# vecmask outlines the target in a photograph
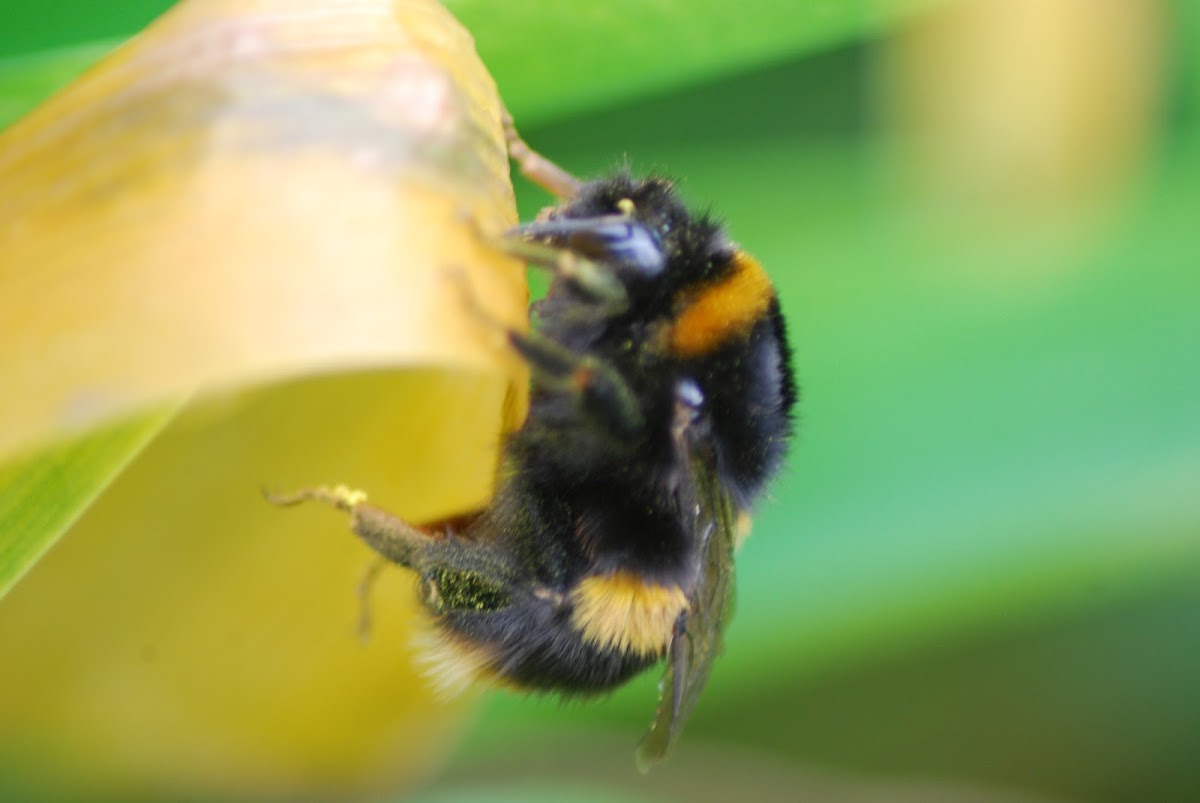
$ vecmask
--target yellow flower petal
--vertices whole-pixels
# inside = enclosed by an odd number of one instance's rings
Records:
[[[0,368],[8,388],[0,421],[0,454],[200,388],[229,387],[326,368],[421,362],[495,371],[497,352],[469,318],[448,269],[468,269],[480,297],[505,299],[509,321],[520,321],[524,284],[519,267],[479,248],[460,219],[470,213],[487,229],[508,226],[515,218],[493,86],[471,49],[471,40],[438,5],[422,0],[187,2],[0,138],[0,321]]]
[[[463,280],[495,318],[524,326],[525,287],[522,268],[475,243],[463,215],[494,231],[515,222],[495,90],[468,37],[438,5],[424,0],[189,0],[0,138],[0,373],[6,385],[0,418],[0,454],[10,456],[186,398],[195,399],[139,456],[45,559],[1,602],[0,768],[90,793],[311,794],[334,796],[422,777],[446,750],[465,710],[434,699],[413,667],[411,643],[417,617],[412,577],[400,569],[385,573],[375,595],[375,629],[369,646],[358,643],[355,586],[371,555],[336,514],[322,509],[283,511],[264,504],[258,489],[340,481],[368,490],[373,501],[417,521],[467,509],[488,499],[501,430],[519,423],[524,407],[525,372],[463,301]]]

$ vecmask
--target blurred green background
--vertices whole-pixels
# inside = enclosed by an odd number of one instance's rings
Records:
[[[427,800],[1013,800],[1188,801],[1200,799],[1200,136],[1200,6],[1190,0],[960,0],[956,2],[746,3],[727,21],[718,4],[615,4],[606,12],[550,11],[547,3],[486,4],[449,3],[475,36],[529,143],[584,176],[624,163],[677,175],[696,206],[712,205],[776,279],[790,323],[803,401],[795,453],[739,559],[739,608],[709,688],[672,762],[646,779],[632,772],[632,749],[653,712],[655,678],[647,677],[600,703],[582,705],[493,693],[449,768],[423,794]],[[160,0],[34,4],[0,0],[0,124],[170,3]],[[523,218],[548,200],[530,185],[518,185]]]

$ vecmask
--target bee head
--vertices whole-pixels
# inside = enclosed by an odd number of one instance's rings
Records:
[[[691,213],[680,200],[674,182],[660,176],[635,178],[625,172],[614,176],[585,184],[574,198],[545,212],[538,221],[520,228],[523,235],[563,247],[609,267],[636,298],[654,289],[667,295],[687,286],[713,278],[727,267],[736,251],[719,224],[708,215]]]

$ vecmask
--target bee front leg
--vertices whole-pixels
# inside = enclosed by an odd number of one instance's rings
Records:
[[[642,432],[645,422],[638,397],[620,373],[612,365],[592,355],[580,355],[538,332],[520,332],[491,317],[474,296],[462,273],[450,272],[448,277],[459,283],[466,304],[481,323],[498,330],[506,340],[530,365],[536,383],[541,387],[574,397],[587,415],[595,419],[616,436],[633,437]]]
[[[636,438],[645,428],[645,420],[639,399],[622,375],[609,363],[592,355],[579,355],[557,342],[537,332],[525,333],[510,330],[507,334],[510,343],[527,361],[533,371],[535,383],[544,388],[573,397],[584,413],[614,435],[623,438]]]
[[[468,222],[479,240],[488,246],[535,267],[544,269],[567,282],[595,306],[594,313],[605,316],[619,314],[629,306],[627,289],[610,267],[602,262],[590,259],[575,251],[547,243],[527,239],[519,230],[501,235],[487,234],[472,217]]]
[[[535,151],[527,145],[516,130],[511,114],[504,110],[502,120],[509,155],[524,176],[561,200],[567,200],[576,196],[582,185],[581,181],[553,162]]]

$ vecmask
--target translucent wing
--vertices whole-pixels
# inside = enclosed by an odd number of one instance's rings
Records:
[[[732,612],[733,588],[733,562],[736,516],[733,503],[716,478],[713,465],[707,457],[692,453],[690,457],[696,532],[701,534],[700,569],[697,585],[689,601],[689,610],[680,616],[668,651],[657,711],[650,730],[640,744],[636,753],[637,764],[642,773],[665,759],[678,738],[708,679],[713,662],[721,650],[723,626]]]

